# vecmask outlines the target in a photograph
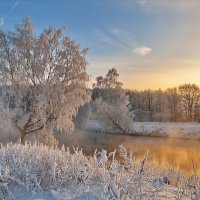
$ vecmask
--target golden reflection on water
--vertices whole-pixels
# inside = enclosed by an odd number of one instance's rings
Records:
[[[145,153],[149,150],[148,160],[158,165],[160,169],[164,169],[168,167],[172,167],[178,171],[181,171],[188,175],[193,174],[192,159],[195,166],[195,170],[198,175],[200,175],[200,141],[195,140],[164,138],[155,137],[133,136],[117,135],[96,133],[92,132],[81,131],[73,135],[68,135],[58,134],[57,137],[61,143],[65,144],[65,146],[70,146],[81,147],[86,155],[93,155],[95,149],[100,150],[105,148],[108,152],[113,151],[116,149],[119,150],[119,145],[122,144],[128,151],[132,151],[136,159],[142,159]]]
[[[200,175],[200,149],[190,149],[178,147],[159,146],[153,147],[155,146],[146,146],[148,150],[149,148],[148,160],[158,165],[160,169],[168,168],[169,167],[173,167],[178,171],[185,171],[183,172],[189,175],[193,173],[192,160],[194,161],[196,173]],[[138,158],[142,158],[145,152],[144,148],[140,146],[136,146],[133,150],[134,155]]]

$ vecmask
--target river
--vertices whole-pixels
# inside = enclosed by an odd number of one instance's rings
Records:
[[[173,167],[177,170],[189,175],[193,173],[192,160],[193,160],[195,167],[196,173],[200,175],[200,141],[196,140],[184,139],[164,138],[158,137],[133,136],[103,133],[87,131],[77,131],[73,134],[69,135],[57,133],[56,136],[60,143],[70,147],[81,147],[85,155],[93,155],[96,148],[99,152],[102,148],[110,152],[110,151],[119,150],[119,145],[123,145],[129,152],[132,151],[136,159],[141,159],[148,150],[149,152],[148,160],[156,164],[162,169],[169,167]]]

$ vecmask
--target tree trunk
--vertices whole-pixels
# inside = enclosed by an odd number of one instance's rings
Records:
[[[25,140],[26,132],[22,130],[20,130],[20,134],[21,144],[25,144]]]
[[[17,120],[13,120],[14,125],[17,130],[19,131],[20,135],[21,144],[25,144],[25,137],[27,134],[25,130],[20,127],[17,123]]]

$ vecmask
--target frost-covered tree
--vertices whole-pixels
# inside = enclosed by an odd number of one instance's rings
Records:
[[[97,119],[101,124],[105,131],[112,132],[123,133],[127,133],[131,132],[132,128],[133,117],[133,113],[129,104],[129,100],[127,95],[126,94],[125,90],[121,89],[122,83],[118,82],[117,78],[119,75],[116,69],[110,69],[105,78],[103,77],[102,76],[101,80],[106,80],[106,84],[103,86],[99,83],[99,79],[97,77],[97,83],[95,84],[96,86],[93,90],[93,100],[95,100],[93,103],[93,109],[95,113]]]
[[[181,100],[183,104],[184,110],[186,117],[186,119],[192,120],[194,118],[198,116],[198,113],[195,112],[199,106],[200,104],[200,89],[198,85],[194,84],[184,84],[179,86],[179,91],[181,96]]]
[[[95,82],[94,87],[101,88],[101,89],[116,88],[120,88],[122,87],[122,83],[117,80],[119,76],[119,74],[115,68],[111,68],[113,69],[109,69],[109,70],[105,77],[100,76],[96,78],[96,84]]]
[[[74,127],[72,119],[76,114],[79,107],[89,101],[90,95],[86,85],[89,78],[86,69],[87,63],[85,57],[88,49],[81,50],[79,45],[75,41],[64,35],[64,29],[58,29],[51,27],[47,28],[38,35],[34,34],[34,27],[31,19],[27,18],[21,24],[17,25],[15,29],[11,31],[0,31],[0,75],[1,93],[0,97],[3,106],[2,109],[8,109],[10,117],[14,126],[20,131],[22,143],[25,139],[25,136],[31,133],[40,132],[45,129],[49,131],[57,128],[63,131],[72,131]]]
[[[180,118],[181,114],[180,97],[179,93],[178,95],[178,90],[175,86],[174,88],[168,88],[166,92],[166,97],[167,107],[169,108],[170,114],[170,121],[176,121]]]
[[[165,102],[166,100],[164,92],[160,89],[155,91],[154,92],[154,100],[153,104],[154,104],[155,113],[154,120],[157,121],[166,121],[166,119],[168,118],[167,114],[168,116],[168,112],[166,112],[166,105],[165,107],[166,103]]]
[[[154,121],[190,121],[192,120],[199,121],[200,117],[200,90],[198,85],[192,84],[183,84],[178,87],[170,88],[166,90],[146,90],[142,91],[132,90],[127,90],[127,95],[129,96],[129,100],[132,108],[135,112],[136,118],[135,116],[136,121],[149,121],[147,120]]]
[[[126,93],[129,97],[130,104],[133,110],[134,110],[135,118],[136,121],[152,121],[154,120],[155,108],[155,98],[154,91],[153,91],[149,89],[147,90],[142,91],[132,90],[127,90]]]
[[[96,115],[98,120],[104,129],[104,130],[108,132],[121,133],[128,133],[132,131],[133,121],[133,112],[131,112],[129,103],[128,96],[125,95],[125,91],[121,90],[123,89],[118,90],[114,89],[110,89],[107,94],[106,100],[103,100],[103,98],[97,99],[95,103],[97,108],[97,110]]]

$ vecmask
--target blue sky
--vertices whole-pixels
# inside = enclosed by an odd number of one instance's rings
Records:
[[[13,28],[13,24],[18,24],[27,16],[31,17],[36,27],[36,31],[39,32],[50,25],[57,27],[65,26],[67,30],[66,34],[79,42],[82,48],[90,48],[87,58],[89,64],[88,69],[89,74],[94,78],[99,75],[103,75],[107,72],[109,68],[116,67],[120,74],[120,79],[124,84],[124,88],[149,89],[166,88],[189,82],[193,83],[200,84],[200,1],[196,0],[0,0],[0,28],[5,29]]]

